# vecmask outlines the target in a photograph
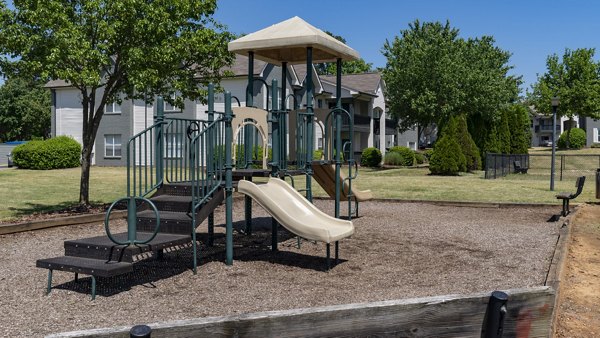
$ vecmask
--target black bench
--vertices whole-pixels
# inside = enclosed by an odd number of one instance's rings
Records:
[[[522,167],[520,161],[519,162],[518,160],[513,162],[514,172],[515,173],[521,173],[526,174],[528,170],[528,168],[526,167]]]
[[[585,176],[582,176],[577,178],[575,186],[577,187],[577,191],[574,193],[562,192],[557,195],[556,196],[557,199],[561,199],[563,201],[562,216],[566,216],[570,213],[569,206],[569,201],[575,198],[579,195],[580,195],[583,189],[585,181]]]

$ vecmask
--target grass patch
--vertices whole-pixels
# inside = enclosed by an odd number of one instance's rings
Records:
[[[0,220],[6,221],[30,214],[62,209],[77,204],[79,195],[80,168],[70,168],[72,169],[49,170],[26,170],[22,169],[8,170],[0,170],[0,196],[4,196],[0,205]],[[100,204],[112,202],[118,198],[126,195],[126,167],[92,167],[90,178],[90,199],[93,204]]]
[[[381,169],[361,168],[354,186],[362,190],[371,189],[376,198],[389,198],[411,200],[433,200],[481,202],[561,203],[555,197],[556,193],[563,191],[574,192],[575,177],[566,177],[561,182],[557,176],[555,191],[549,191],[549,173],[543,170],[536,174],[515,174],[493,180],[485,180],[482,171],[471,174],[463,174],[459,176],[431,176],[427,168],[411,168]],[[0,170],[0,195],[2,199],[0,206],[0,220],[5,221],[33,213],[61,209],[78,204],[80,168],[42,171],[26,170]],[[126,167],[91,167],[90,198],[95,204],[109,203],[126,195]],[[594,175],[588,175],[587,181],[581,196],[575,202],[595,201]],[[294,180],[296,189],[305,189],[306,183],[304,176],[296,176]],[[322,188],[313,179],[313,196],[327,196]]]

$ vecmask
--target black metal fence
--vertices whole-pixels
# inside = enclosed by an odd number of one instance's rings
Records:
[[[527,175],[550,179],[551,173],[551,162],[552,158],[551,154],[527,154],[523,155],[507,154],[486,154],[485,179],[493,179],[511,174],[515,172],[514,162],[519,160],[521,167],[527,168]],[[561,181],[565,178],[572,178],[582,176],[586,176],[595,177],[596,169],[600,167],[600,155],[596,154],[557,154],[555,158],[555,179]]]
[[[494,179],[498,177],[503,177],[511,173],[514,173],[515,166],[514,165],[515,161],[519,162],[521,167],[526,168],[530,168],[529,161],[529,154],[501,154],[489,153],[486,155],[485,168],[485,179]]]

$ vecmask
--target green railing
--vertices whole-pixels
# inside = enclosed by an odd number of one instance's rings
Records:
[[[352,180],[357,178],[358,168],[352,153],[354,129],[353,116],[347,111],[340,107],[336,107],[327,114],[324,125],[325,132],[324,153],[325,161],[333,161],[336,167],[335,174],[336,185],[335,196],[335,217],[340,218],[340,202],[342,189],[344,189],[344,183],[348,182],[347,200],[348,198],[348,218],[351,219],[352,211],[351,204],[353,196],[352,191]],[[348,122],[348,140],[343,143],[341,132],[342,130],[342,123],[345,118]],[[340,180],[341,174],[341,167],[345,161],[348,165],[348,175],[344,180]],[[347,158],[342,158],[342,154],[348,149],[348,154]],[[356,214],[358,212],[358,203],[356,200],[355,207]],[[355,170],[353,174],[353,166]],[[331,141],[331,148],[329,145]]]
[[[172,118],[167,118],[164,127],[164,177],[167,182],[172,183],[190,182],[190,159],[188,155],[191,148],[191,141],[198,133],[206,128],[208,121],[192,119]]]
[[[137,196],[144,197],[157,188],[162,184],[162,177],[161,173],[162,163],[160,154],[163,142],[161,135],[164,122],[160,121],[151,126],[130,138],[126,146],[127,166],[127,197]]]

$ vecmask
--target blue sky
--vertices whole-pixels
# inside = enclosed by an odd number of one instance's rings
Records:
[[[234,33],[250,33],[295,16],[299,16],[316,27],[344,37],[348,45],[358,51],[363,59],[377,67],[384,67],[386,62],[381,50],[386,39],[391,40],[416,19],[423,21],[450,21],[452,27],[459,28],[462,38],[490,35],[496,39],[497,46],[512,53],[511,63],[514,67],[513,74],[522,75],[525,83],[522,88],[523,92],[537,79],[537,75],[545,72],[545,61],[547,56],[554,53],[561,55],[566,48],[600,48],[600,1],[506,0],[501,1],[477,0],[417,0],[412,1],[392,0],[323,0],[319,1],[305,0],[295,2],[266,0],[243,1],[231,0],[220,0],[216,18]],[[596,60],[600,60],[600,50],[596,50]]]

